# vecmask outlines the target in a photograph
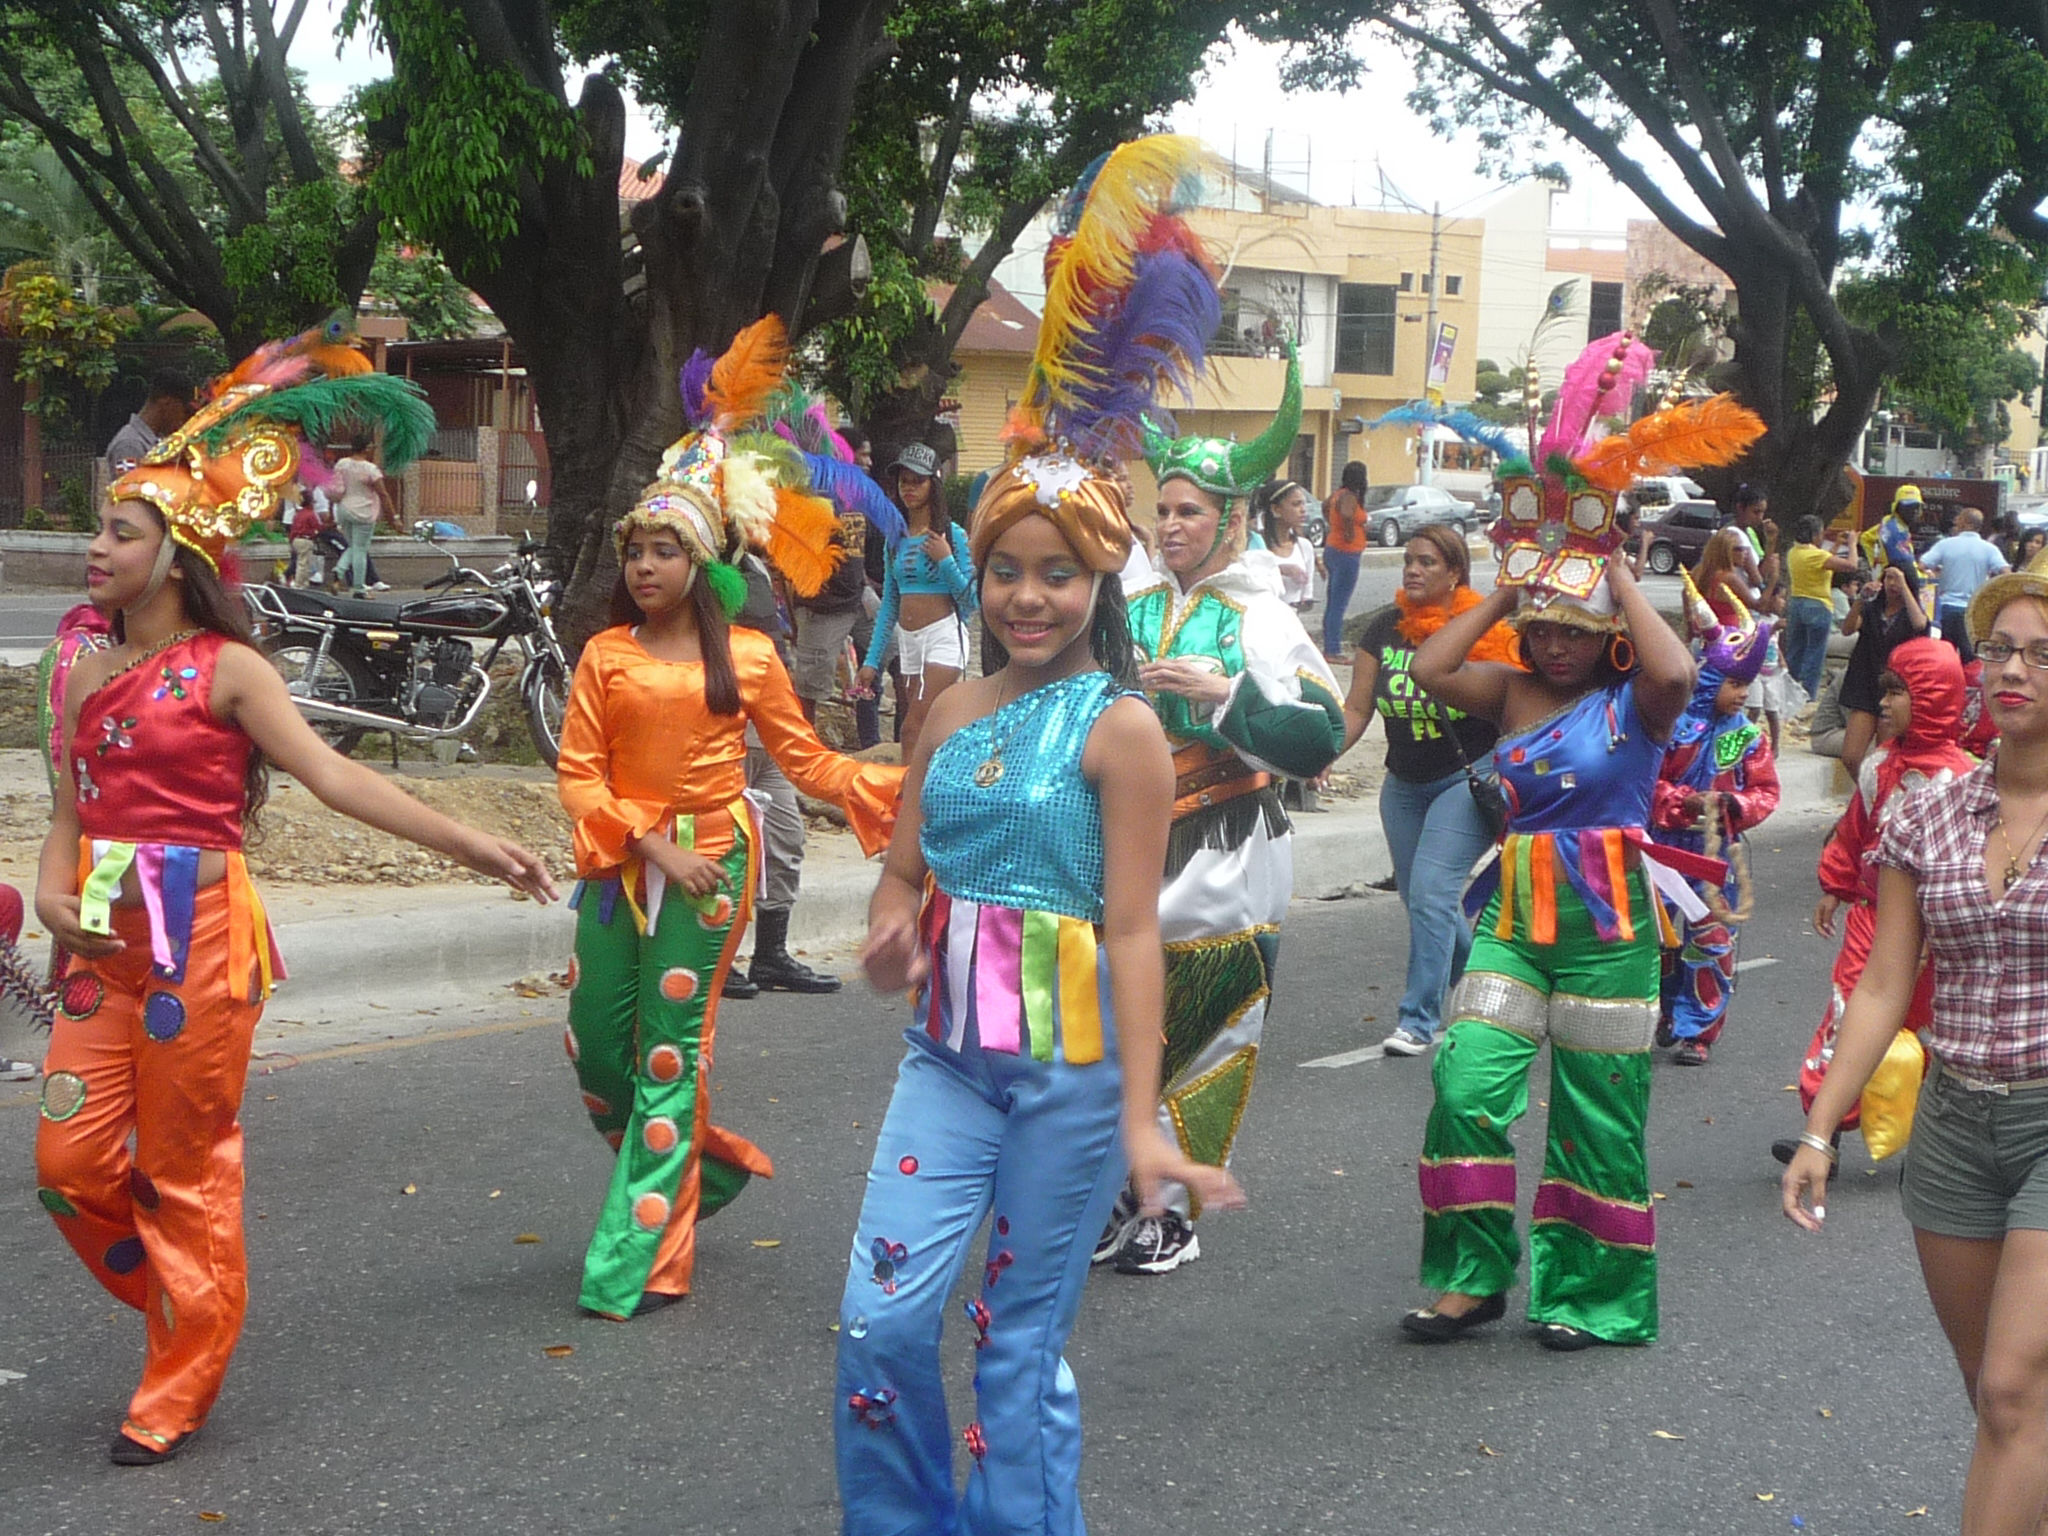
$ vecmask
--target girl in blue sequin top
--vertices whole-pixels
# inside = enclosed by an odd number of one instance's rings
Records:
[[[1051,454],[1026,458],[997,476],[977,509],[972,540],[993,675],[954,687],[935,703],[906,782],[902,813],[872,908],[863,965],[879,990],[916,989],[916,1020],[871,1168],[840,1315],[835,1432],[846,1532],[1083,1532],[1078,1495],[1079,1422],[1076,1388],[1060,1352],[1075,1319],[1093,1245],[1128,1171],[1149,1202],[1166,1179],[1190,1182],[1208,1205],[1242,1203],[1226,1171],[1188,1163],[1157,1129],[1164,971],[1156,910],[1175,780],[1158,717],[1129,686],[1133,665],[1118,578],[1131,540],[1120,489],[1072,460]],[[982,1288],[965,1311],[975,1331],[978,1420],[964,1432],[974,1463],[964,1498],[956,1494],[938,1345],[941,1317],[983,1220],[992,1220]]]

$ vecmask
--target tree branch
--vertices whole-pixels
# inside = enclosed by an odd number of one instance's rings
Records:
[[[326,173],[307,131],[287,66],[287,44],[280,41],[269,10],[271,0],[254,0],[252,12],[256,38],[256,83],[259,119],[261,102],[267,101],[275,117],[294,179],[303,186],[324,181]],[[302,12],[307,0],[298,0],[298,9]]]
[[[938,325],[948,356],[959,342],[974,313],[986,299],[994,271],[1013,249],[1017,241],[1045,204],[1045,199],[1007,203],[999,214],[994,229],[966,267],[940,315]]]
[[[935,141],[930,170],[924,194],[913,211],[908,247],[914,258],[921,258],[931,245],[944,209],[955,162],[971,112],[973,97],[981,82],[971,81],[963,68],[948,116]]]
[[[1719,174],[1733,211],[1747,224],[1751,219],[1769,221],[1749,182],[1745,168],[1729,140],[1725,126],[1696,65],[1671,0],[1643,0],[1665,52],[1667,68],[1685,103],[1693,126],[1701,137],[1703,149]]]
[[[1586,117],[1572,100],[1539,72],[1534,72],[1528,85],[1492,67],[1470,51],[1398,17],[1385,14],[1378,23],[1408,41],[1467,72],[1497,92],[1541,112],[1605,165],[1676,237],[1707,260],[1726,270],[1728,242],[1721,234],[1698,223],[1677,206],[1636,161],[1625,153],[1610,134]]]

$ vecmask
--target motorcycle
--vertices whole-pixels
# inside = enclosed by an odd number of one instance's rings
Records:
[[[512,559],[489,575],[470,568],[436,539],[432,523],[415,523],[414,536],[449,558],[452,568],[423,584],[431,596],[400,602],[362,601],[273,583],[244,587],[259,643],[282,673],[301,713],[337,750],[347,752],[369,732],[389,732],[396,741],[458,741],[475,725],[491,692],[491,668],[508,645],[517,646],[525,658],[519,685],[529,730],[539,756],[551,768],[556,762],[572,669],[550,622],[558,585],[545,565],[545,546],[528,538],[516,546]]]

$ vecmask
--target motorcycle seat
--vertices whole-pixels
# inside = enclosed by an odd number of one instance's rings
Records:
[[[277,586],[272,589],[287,611],[318,617],[329,617],[345,621],[378,624],[395,624],[401,621],[405,604],[401,602],[386,602],[335,596],[311,590]]]

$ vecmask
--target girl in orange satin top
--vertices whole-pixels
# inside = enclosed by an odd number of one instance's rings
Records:
[[[574,822],[578,923],[566,1044],[593,1124],[619,1155],[586,1260],[579,1304],[589,1313],[620,1321],[674,1302],[691,1289],[696,1221],[728,1203],[752,1175],[771,1176],[770,1160],[747,1140],[710,1123],[709,1084],[718,1001],[747,920],[759,873],[759,834],[744,791],[747,724],[797,786],[843,808],[866,853],[880,851],[893,828],[901,768],[859,762],[824,748],[807,723],[770,638],[728,625],[745,592],[735,561],[749,541],[778,558],[796,589],[816,591],[837,519],[829,505],[774,477],[793,473],[787,455],[751,450],[741,428],[766,400],[727,360],[768,350],[779,382],[780,325],[771,318],[742,333],[689,413],[698,426],[666,452],[662,470],[615,532],[622,576],[612,604],[615,624],[585,645],[568,703],[558,763],[559,796]],[[771,522],[749,515],[772,505]]]

